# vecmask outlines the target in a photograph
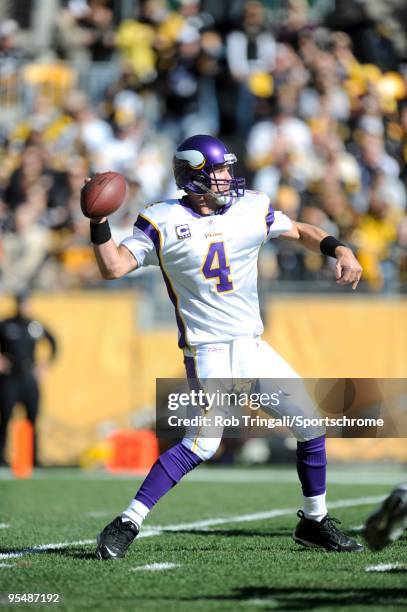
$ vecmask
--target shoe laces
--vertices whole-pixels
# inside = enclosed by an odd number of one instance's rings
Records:
[[[327,528],[331,532],[344,537],[344,535],[342,531],[336,527],[336,524],[341,524],[340,520],[327,514],[320,522],[320,524]],[[304,512],[302,510],[298,510],[297,515],[300,519],[311,520],[313,519],[306,519]]]
[[[135,533],[136,529],[135,526],[133,529],[132,522],[124,523],[119,516],[114,523],[109,526],[107,533],[113,536],[114,543],[121,544],[126,544],[130,542],[137,534]]]
[[[336,526],[335,524],[341,524],[340,520],[334,517],[330,517],[328,513],[324,519],[322,519],[323,524],[328,526],[331,530],[336,532],[338,533],[342,533]]]
[[[341,542],[345,542],[349,540],[348,536],[341,531],[335,524],[341,524],[341,521],[337,518],[326,515],[326,517],[321,521],[326,528],[333,534],[337,536]]]

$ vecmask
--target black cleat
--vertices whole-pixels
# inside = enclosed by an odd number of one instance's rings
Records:
[[[407,527],[407,487],[400,487],[393,490],[384,501],[379,508],[370,515],[367,520],[363,530],[363,534],[370,549],[377,551],[381,550],[391,543],[399,538]]]
[[[96,556],[99,560],[118,559],[124,557],[127,549],[139,532],[139,530],[135,524],[130,521],[123,522],[122,517],[118,516],[110,524],[109,523],[97,537],[97,543]]]
[[[293,538],[295,542],[309,548],[321,548],[329,551],[344,552],[358,552],[363,551],[363,546],[354,539],[350,538],[337,528],[335,523],[340,523],[339,519],[331,518],[328,514],[319,522],[305,518],[303,511],[299,509],[297,516],[301,519],[294,531]]]

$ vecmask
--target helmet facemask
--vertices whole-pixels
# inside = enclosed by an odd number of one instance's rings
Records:
[[[238,198],[244,196],[245,186],[245,179],[240,177],[235,177],[234,172],[233,165],[236,161],[236,156],[230,153],[230,159],[223,164],[209,164],[203,169],[196,173],[196,177],[192,177],[192,181],[197,188],[201,190],[201,194],[211,195],[218,204],[223,206],[229,202],[231,198]],[[230,179],[217,178],[216,171],[221,166],[227,166],[230,174]],[[199,193],[197,190],[195,193]]]

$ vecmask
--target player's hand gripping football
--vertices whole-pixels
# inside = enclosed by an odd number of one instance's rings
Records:
[[[99,217],[94,216],[90,218],[90,222],[96,224],[101,223],[105,221],[107,217],[104,216],[100,217]],[[90,182],[92,180],[91,177],[86,177],[82,189],[86,186],[86,184]]]
[[[107,217],[91,217],[90,219],[91,223],[99,223],[103,222],[106,218]],[[84,183],[82,189],[91,181],[91,177],[86,177],[84,181]]]
[[[105,172],[103,173],[97,173],[91,178],[87,178],[81,190],[81,194],[80,203],[83,214],[95,223],[102,221],[105,217],[116,211],[123,203],[126,198],[127,192],[127,186],[125,178],[120,174],[116,172]]]
[[[348,248],[343,246],[338,246],[335,252],[337,261],[336,263],[335,270],[336,280],[337,284],[342,285],[351,284],[354,291],[358,284],[362,274],[362,268],[352,251]]]

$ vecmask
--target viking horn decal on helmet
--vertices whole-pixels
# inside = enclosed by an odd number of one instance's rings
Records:
[[[185,150],[183,151],[176,151],[175,155],[177,159],[187,161],[191,168],[198,170],[203,168],[205,164],[205,158],[203,154],[199,151],[195,150]]]

